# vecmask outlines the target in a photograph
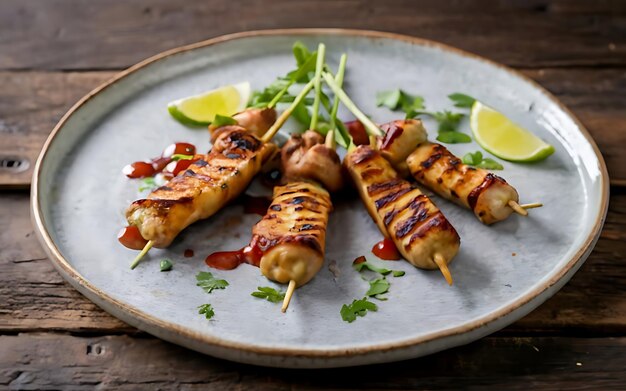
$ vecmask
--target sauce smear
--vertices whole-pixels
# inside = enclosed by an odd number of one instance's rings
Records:
[[[132,163],[124,167],[122,171],[127,177],[133,179],[150,177],[161,172],[173,161],[172,157],[175,155],[195,155],[196,151],[196,147],[190,143],[178,143],[172,144],[165,148],[161,156],[155,158],[149,161],[140,161]],[[180,159],[172,170],[174,175],[188,167],[196,159]]]
[[[194,251],[191,249],[185,249],[183,255],[184,257],[189,258],[194,256]]]
[[[384,260],[398,260],[403,259],[392,240],[388,238],[384,238],[384,239],[374,245],[372,249],[372,253],[378,257]]]
[[[262,251],[256,246],[247,246],[239,250],[231,251],[223,251],[212,253],[206,258],[205,263],[210,267],[221,270],[230,270],[234,269],[240,265],[246,263],[258,267],[260,263],[261,258],[263,255]]]
[[[148,241],[143,238],[139,230],[136,226],[128,226],[120,230],[118,234],[118,241],[123,245],[128,248],[136,250],[142,250]]]

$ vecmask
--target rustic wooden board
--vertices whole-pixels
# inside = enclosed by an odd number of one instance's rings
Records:
[[[35,238],[28,214],[28,196],[19,194],[0,196],[0,260],[0,297],[4,298],[0,308],[0,331],[14,333],[33,331],[60,330],[78,332],[129,333],[135,330],[104,312],[64,282],[45,255]],[[626,191],[618,191],[611,197],[610,210],[605,227],[594,251],[583,267],[561,291],[538,309],[505,330],[508,334],[567,332],[584,331],[587,335],[604,332],[617,333],[626,332],[626,228]]]
[[[377,2],[361,0],[319,2],[282,0],[264,1],[244,0],[234,4],[229,0],[173,2],[169,0],[139,0],[131,2],[123,0],[101,0],[84,2],[80,0],[4,0],[0,4],[0,69],[65,69],[122,69],[160,51],[224,34],[248,30],[275,28],[336,27],[384,30],[432,39],[483,55],[506,64],[524,67],[624,65],[626,60],[626,3],[617,1],[555,0],[509,1],[487,0],[458,0],[451,3],[438,0],[390,0]]]
[[[27,160],[31,167],[17,173],[0,170],[0,187],[28,188],[32,174],[32,167],[43,143],[56,123],[67,110],[86,93],[111,77],[115,72],[0,72],[0,120],[0,159],[12,156]],[[596,69],[578,68],[574,69],[554,69],[522,70],[525,74],[534,79],[554,93],[577,115],[588,128],[601,148],[608,165],[612,184],[626,185],[626,164],[623,164],[621,153],[626,141],[626,68]]]
[[[0,336],[0,385],[13,389],[57,389],[90,390],[95,388],[124,390],[141,388],[198,390],[207,388],[219,390],[302,390],[314,388],[337,389],[455,389],[475,387],[500,390],[550,388],[575,390],[592,389],[626,389],[623,371],[626,366],[626,338],[604,338],[600,339],[544,337],[532,338],[486,338],[466,346],[418,359],[376,366],[325,370],[289,370],[255,367],[223,361],[189,351],[156,339],[134,338],[127,336],[85,337],[55,334]]]

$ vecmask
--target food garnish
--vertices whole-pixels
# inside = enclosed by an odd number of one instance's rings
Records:
[[[245,108],[250,96],[250,84],[247,82],[237,84],[224,86],[201,94],[179,99],[168,104],[168,110],[171,115],[180,122],[186,125],[195,126],[205,126],[211,124],[215,119],[216,115],[230,116],[241,111]]]
[[[256,291],[251,293],[251,295],[258,298],[265,299],[273,303],[281,302],[285,297],[285,292],[279,291],[273,288],[269,287],[258,287]]]
[[[503,170],[504,167],[499,163],[493,159],[483,157],[483,152],[477,151],[473,153],[471,152],[464,155],[462,159],[463,163],[476,167],[492,170]]]
[[[204,314],[205,318],[207,319],[211,319],[215,314],[214,310],[211,304],[203,304],[198,307],[199,311],[197,312],[200,314]]]
[[[172,269],[173,265],[171,261],[167,259],[163,259],[160,263],[160,271],[163,272],[169,271]]]
[[[343,320],[349,323],[351,323],[357,319],[357,317],[364,317],[369,310],[374,312],[378,310],[377,304],[371,302],[366,298],[358,300],[354,300],[351,304],[344,304],[340,310],[340,314]]]
[[[208,272],[199,272],[196,276],[197,283],[196,285],[202,288],[206,293],[212,293],[216,289],[224,289],[230,284],[226,280],[220,279],[215,278],[212,273]]]

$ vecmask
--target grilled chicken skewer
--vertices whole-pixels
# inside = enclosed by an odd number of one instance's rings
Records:
[[[133,202],[125,212],[129,225],[137,227],[142,239],[149,241],[130,267],[135,267],[140,259],[152,246],[161,248],[169,246],[176,236],[185,228],[196,221],[210,217],[243,191],[276,149],[274,144],[264,142],[245,128],[238,125],[228,125],[215,130],[213,148],[208,155],[196,155],[197,160],[185,170],[164,185],[156,189],[145,198]],[[259,132],[267,128],[268,118],[275,118],[275,112],[260,111],[256,110],[239,116],[245,118],[247,125]]]
[[[488,225],[505,219],[514,211],[526,215],[526,211],[518,205],[519,197],[517,191],[502,178],[484,169],[472,167],[464,164],[446,148],[440,144],[424,142],[408,157],[406,161],[412,176],[420,183],[429,188],[441,196],[467,208],[471,210],[481,222]]]
[[[348,152],[344,160],[344,165],[349,173],[370,215],[374,220],[385,237],[390,238],[405,259],[415,266],[424,269],[440,269],[449,284],[452,285],[452,278],[447,266],[457,253],[460,245],[460,237],[454,228],[430,199],[407,181],[401,178],[382,154],[367,145],[362,145]]]

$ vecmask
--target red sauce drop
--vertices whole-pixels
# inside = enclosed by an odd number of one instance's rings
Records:
[[[390,123],[382,126],[382,128],[385,132],[385,135],[381,143],[381,149],[386,149],[390,147],[394,140],[398,138],[402,134],[404,129],[402,127],[398,126],[394,123]]]
[[[353,265],[357,265],[366,262],[366,260],[365,256],[359,256],[353,261]]]
[[[122,171],[127,177],[135,179],[140,178],[150,177],[163,171],[168,164],[172,162],[172,156],[176,154],[185,155],[195,155],[196,149],[194,145],[187,143],[177,143],[169,145],[163,152],[162,155],[149,161],[141,161],[135,162],[124,167]],[[175,175],[184,170],[198,159],[180,159],[177,163],[171,173]]]
[[[191,249],[188,249],[184,250],[184,254],[183,252],[184,257],[189,258],[194,256],[194,251]]]
[[[222,270],[230,270],[234,269],[240,265],[246,263],[258,267],[263,254],[259,247],[255,245],[250,245],[239,250],[231,251],[224,251],[212,253],[206,258],[205,263],[210,267]]]
[[[140,250],[144,248],[148,241],[143,238],[139,230],[136,226],[128,226],[120,230],[118,234],[118,241],[123,245],[128,248],[136,250]]]
[[[265,197],[251,196],[245,194],[240,198],[244,208],[244,213],[249,214],[257,214],[263,216],[265,215],[271,203],[271,200]]]
[[[369,138],[365,129],[364,125],[358,120],[347,122],[344,123],[353,140],[356,145],[365,145],[369,144]]]
[[[372,253],[378,257],[384,260],[398,260],[403,259],[392,240],[388,238],[386,238],[375,244],[372,249]]]

